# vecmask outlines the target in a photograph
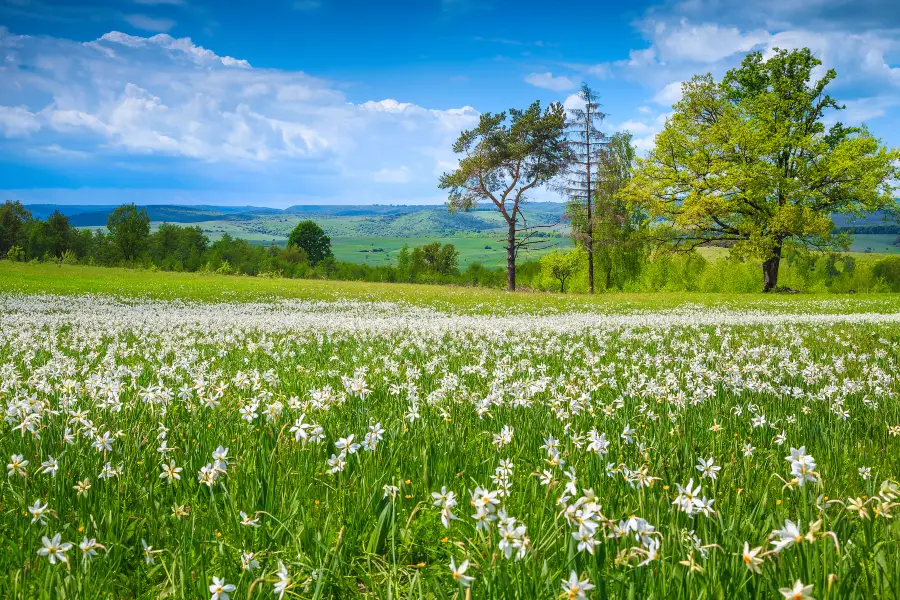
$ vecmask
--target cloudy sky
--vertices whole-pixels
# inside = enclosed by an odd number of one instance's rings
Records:
[[[690,0],[678,2],[611,2],[592,0],[551,3],[526,0],[264,0],[260,2],[214,0],[0,0],[0,199],[70,203],[165,202],[285,206],[301,203],[440,203],[446,198],[436,186],[439,174],[455,166],[451,145],[460,130],[473,125],[481,112],[526,106],[534,100],[574,102],[570,95],[583,80],[598,91],[608,117],[605,130],[632,130],[640,150],[647,150],[679,95],[680,82],[699,72],[723,73],[749,51],[807,46],[839,74],[831,92],[846,105],[841,121],[865,124],[891,144],[900,144],[900,3],[890,0]]]

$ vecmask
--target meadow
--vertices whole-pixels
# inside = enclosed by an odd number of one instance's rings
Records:
[[[0,492],[0,590],[9,598],[746,598],[892,598],[900,596],[900,471],[900,412],[896,363],[900,357],[900,301],[893,295],[624,294],[587,297],[413,285],[267,279],[4,262],[0,262],[0,385],[5,417],[0,445],[8,470]]]

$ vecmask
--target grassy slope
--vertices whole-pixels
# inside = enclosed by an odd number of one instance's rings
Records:
[[[173,273],[96,267],[0,262],[0,293],[27,293],[74,294],[97,293],[170,299],[180,298],[202,301],[245,301],[267,299],[274,297],[314,300],[358,300],[399,301],[445,309],[480,312],[512,309],[530,312],[553,310],[582,310],[613,311],[635,309],[664,309],[692,304],[733,308],[774,308],[802,312],[900,312],[900,295],[875,294],[851,296],[822,295],[766,296],[759,294],[704,294],[668,293],[576,295],[513,293],[481,288],[308,280],[272,279],[187,273]]]

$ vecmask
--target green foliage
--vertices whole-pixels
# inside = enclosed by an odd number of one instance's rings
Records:
[[[133,204],[124,204],[113,211],[107,221],[107,228],[112,239],[126,261],[131,262],[135,261],[146,248],[148,243],[150,232],[150,221],[149,217],[144,209],[139,209]]]
[[[568,159],[568,152],[565,142],[565,112],[561,104],[553,103],[542,113],[539,100],[525,110],[510,109],[508,120],[506,112],[481,114],[478,127],[463,132],[453,146],[454,153],[463,155],[457,170],[441,175],[439,187],[449,191],[448,207],[451,212],[472,210],[482,201],[491,201],[507,224],[507,255],[508,289],[515,290],[515,278],[518,226],[522,224],[521,203],[527,200],[529,191],[551,180],[565,167]]]
[[[896,292],[900,291],[900,256],[890,256],[879,260],[874,264],[872,269],[873,275],[882,281],[888,286],[890,290]]]
[[[314,221],[308,220],[298,223],[289,236],[288,243],[289,246],[295,246],[303,250],[306,254],[310,263],[314,266],[324,259],[333,256],[331,248],[330,238],[325,233]]]
[[[6,256],[8,260],[16,262],[21,262],[25,260],[25,253],[24,249],[20,246],[13,246],[8,249]]]
[[[590,245],[594,260],[589,262],[601,276],[600,283],[604,290],[620,289],[629,281],[637,278],[648,257],[649,249],[646,239],[647,216],[639,206],[625,199],[621,193],[631,179],[636,154],[630,131],[615,133],[598,156],[594,201],[589,228],[585,204],[581,202],[570,202],[567,207],[572,224],[573,241],[580,247],[588,248],[587,230],[591,232]]]
[[[0,254],[7,254],[10,249],[15,246],[21,248],[25,246],[27,242],[26,227],[32,219],[31,213],[18,201],[6,201],[0,208]]]
[[[458,273],[458,259],[459,253],[452,244],[446,244],[442,246],[440,243],[436,242],[422,246],[422,258],[427,268],[436,273],[444,275],[449,275]]]
[[[748,54],[740,67],[729,72],[719,84],[709,75],[697,76],[683,85],[683,94],[647,158],[641,160],[628,191],[629,198],[643,206],[661,224],[655,229],[659,239],[678,249],[691,248],[714,241],[728,241],[737,256],[753,256],[763,261],[766,291],[777,286],[779,260],[787,243],[835,249],[842,242],[832,236],[831,213],[855,214],[891,207],[900,150],[887,148],[865,128],[847,128],[838,122],[826,131],[824,123],[829,111],[842,109],[824,90],[836,76],[832,69],[815,82],[812,71],[822,64],[808,49],[788,51],[779,50],[767,60],[758,52]]]
[[[586,261],[587,254],[583,250],[577,249],[569,252],[561,252],[557,250],[545,255],[540,259],[541,273],[544,278],[558,284],[559,289],[561,293],[565,293],[565,284]]]

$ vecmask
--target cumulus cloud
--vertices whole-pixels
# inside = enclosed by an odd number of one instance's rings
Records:
[[[564,76],[555,76],[550,72],[532,73],[525,77],[525,81],[531,85],[537,87],[555,91],[566,91],[574,88],[575,84],[572,80]]]
[[[637,83],[648,90],[647,99],[662,107],[669,107],[681,98],[681,84],[695,75],[708,72],[720,79],[727,70],[738,66],[748,51],[760,51],[767,58],[777,49],[809,48],[824,63],[812,76],[821,77],[828,68],[834,68],[839,75],[828,91],[848,108],[830,117],[854,124],[871,119],[891,119],[890,107],[900,106],[900,66],[895,62],[900,54],[900,39],[895,33],[900,27],[900,4],[892,3],[890,8],[877,0],[812,0],[805,2],[766,0],[751,3],[744,0],[664,0],[661,4],[651,7],[634,25],[648,44],[631,50],[626,58],[609,63],[613,77]],[[655,110],[643,105],[636,114],[642,120]],[[637,139],[639,145],[652,143],[652,136]]]
[[[0,136],[5,151],[23,156],[35,152],[96,160],[100,164],[169,173],[174,170],[202,181],[229,180],[250,188],[259,185],[271,190],[297,189],[326,196],[350,195],[362,200],[408,202],[435,194],[434,179],[400,190],[393,189],[415,181],[414,173],[430,173],[453,160],[451,145],[462,129],[476,125],[480,114],[472,108],[431,109],[389,98],[352,104],[336,84],[301,72],[253,68],[246,60],[219,55],[186,39],[160,34],[145,38],[114,31],[88,43],[41,37],[17,36],[0,29],[0,79]],[[393,183],[391,197],[360,197],[366,181]]]

